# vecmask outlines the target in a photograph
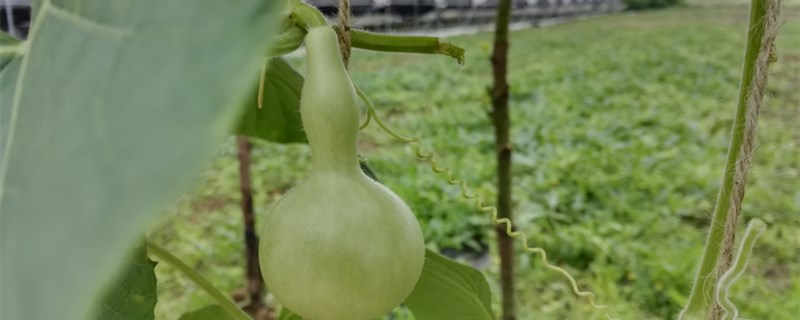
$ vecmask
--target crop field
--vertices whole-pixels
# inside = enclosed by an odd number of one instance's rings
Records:
[[[747,19],[746,7],[687,7],[640,13],[623,13],[511,33],[510,68],[515,224],[530,236],[529,243],[547,248],[551,261],[571,271],[584,289],[591,289],[618,319],[673,319],[686,300],[702,248],[722,174],[739,83]],[[355,50],[350,62],[353,81],[368,95],[386,122],[399,132],[423,138],[426,149],[435,151],[456,175],[465,179],[490,202],[494,202],[494,143],[486,88],[491,85],[491,34],[448,38],[468,51],[465,67],[441,56],[373,54]],[[742,223],[757,216],[769,224],[756,246],[746,273],[733,289],[733,299],[746,319],[794,319],[800,311],[800,127],[800,7],[787,7],[777,43],[778,61],[772,68],[765,109],[761,118],[755,160],[749,181]],[[244,251],[235,142],[226,143],[196,189],[172,208],[170,217],[151,227],[150,238],[183,259],[220,288],[232,294],[244,290]],[[359,150],[381,181],[402,197],[419,217],[428,247],[477,255],[488,249],[490,259],[483,266],[496,294],[499,265],[494,250],[494,230],[488,217],[476,212],[457,190],[415,157],[409,146],[388,135],[372,124],[362,132]],[[574,296],[567,282],[558,274],[541,268],[539,257],[519,251],[516,256],[520,319],[603,319],[585,300]],[[262,219],[285,191],[300,181],[311,162],[307,145],[279,145],[255,141],[252,166],[256,213]],[[167,264],[158,265],[159,292],[158,319],[176,319],[182,313],[212,303],[211,298]],[[392,317],[404,319],[412,317],[400,309]]]

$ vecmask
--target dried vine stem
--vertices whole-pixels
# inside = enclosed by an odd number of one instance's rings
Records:
[[[494,129],[496,157],[497,191],[496,205],[499,217],[513,219],[512,182],[512,146],[510,134],[511,122],[509,106],[509,86],[507,77],[509,40],[509,24],[511,9],[511,0],[500,0],[497,6],[493,51],[490,59],[492,64],[493,82],[492,88],[488,90],[492,107],[490,115]],[[514,240],[498,224],[496,228],[498,253],[500,258],[500,277],[502,320],[517,320],[514,262]]]
[[[422,147],[422,140],[417,137],[408,137],[397,133],[386,125],[379,116],[365,93],[355,86],[356,92],[366,106],[369,118],[373,120],[380,128],[393,137],[406,143],[410,144],[417,158],[430,163],[432,171],[445,177],[448,184],[460,187],[461,195],[464,199],[473,201],[474,208],[477,212],[489,214],[493,224],[498,225],[505,224],[505,231],[508,236],[519,241],[524,251],[540,255],[543,266],[548,269],[562,274],[570,284],[573,292],[577,297],[587,298],[593,308],[604,311],[606,319],[615,320],[610,314],[610,310],[608,306],[596,303],[594,293],[580,290],[575,279],[569,272],[562,268],[549,263],[546,252],[543,248],[530,246],[527,241],[528,236],[522,231],[513,230],[511,220],[507,218],[499,218],[497,207],[485,204],[482,196],[472,191],[466,180],[457,178],[449,167],[440,166],[435,152],[423,152]],[[365,122],[362,127],[366,126],[369,122]]]
[[[241,201],[240,203],[243,220],[243,238],[245,246],[245,277],[247,297],[250,300],[244,308],[251,316],[255,316],[264,309],[268,307],[264,303],[263,299],[265,291],[265,286],[261,272],[259,259],[258,244],[258,237],[256,233],[256,226],[253,199],[253,193],[251,179],[251,163],[252,159],[251,154],[252,145],[246,136],[236,136],[237,150],[237,157],[239,164],[240,186]]]

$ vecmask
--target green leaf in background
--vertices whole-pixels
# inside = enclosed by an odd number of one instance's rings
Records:
[[[17,55],[6,51],[6,49],[11,49],[11,47],[20,43],[19,40],[4,32],[0,31],[0,58],[4,58],[3,59],[15,56]]]
[[[234,318],[222,307],[218,305],[214,304],[199,309],[194,311],[188,312],[181,316],[178,320],[233,320]]]
[[[35,2],[37,10],[22,55],[3,69],[0,81],[0,123],[2,127],[0,167],[0,319],[33,319],[87,320],[99,292],[124,262],[127,250],[157,213],[183,193],[206,166],[236,118],[239,104],[246,95],[278,23],[282,1],[244,0],[235,1],[155,0],[44,0]]]
[[[10,105],[16,82],[16,75],[19,69],[21,59],[17,52],[19,48],[20,41],[4,32],[0,32],[0,146],[4,145],[8,131],[8,126],[10,115],[10,108],[4,108],[3,105]],[[3,157],[3,151],[0,147],[0,161]]]
[[[404,303],[411,311],[417,320],[435,320],[448,319],[471,320],[495,320],[491,307],[491,292],[483,273],[469,266],[451,260],[431,250],[426,250],[425,262],[421,276],[414,290]]]
[[[277,319],[278,320],[304,320],[302,317],[296,314],[287,308],[283,307]]]
[[[16,44],[20,41],[5,32],[0,31],[0,45]]]
[[[303,130],[299,110],[300,95],[304,79],[284,58],[271,58],[268,63],[265,75],[263,94],[263,104],[260,110],[257,104],[257,88],[244,103],[244,111],[237,130],[237,134],[263,139],[269,141],[281,143],[306,142],[306,137]]]
[[[107,290],[102,300],[98,314],[93,318],[99,320],[126,320],[130,319],[143,320],[151,320],[155,318],[154,311],[157,299],[155,267],[156,263],[149,259],[145,245],[139,244],[129,258],[124,270]]]

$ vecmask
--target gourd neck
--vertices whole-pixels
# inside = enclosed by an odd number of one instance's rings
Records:
[[[326,148],[314,148],[312,145],[312,172],[319,173],[325,173],[329,172],[340,173],[360,173],[360,169],[355,151],[353,151],[352,156],[348,153],[347,155],[341,154],[341,150],[336,152],[331,152]]]
[[[301,94],[300,113],[312,153],[314,171],[327,171],[358,172],[359,168],[356,150],[359,122],[359,112],[355,93],[352,83],[341,59],[337,36],[329,26],[311,28],[306,36],[306,47],[308,66],[307,75]]]

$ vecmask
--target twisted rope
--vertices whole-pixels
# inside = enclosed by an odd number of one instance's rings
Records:
[[[763,103],[763,97],[767,86],[768,70],[770,62],[774,61],[775,55],[773,44],[778,32],[780,16],[779,11],[781,0],[765,1],[764,32],[754,67],[753,77],[747,92],[743,141],[735,163],[733,183],[727,220],[726,220],[720,260],[715,271],[716,279],[720,279],[730,269],[733,259],[738,221],[742,210],[742,206],[749,169],[751,168],[759,117]],[[722,312],[718,304],[711,315],[718,319]]]
[[[350,23],[351,9],[349,0],[339,0],[338,10],[339,30],[338,35],[339,43],[343,61],[346,68],[349,66],[349,61],[352,47],[350,33],[351,28]]]
[[[734,184],[731,193],[731,203],[729,211],[729,218],[726,222],[721,264],[717,271],[720,276],[729,268],[732,261],[735,238],[735,233],[738,220],[742,207],[748,173],[751,167],[759,116],[762,106],[764,93],[767,85],[768,65],[771,57],[772,45],[777,34],[779,23],[778,8],[780,4],[780,0],[767,1],[765,20],[765,32],[761,42],[759,51],[756,61],[752,81],[747,93],[745,121],[742,147],[740,148],[735,165]]]

